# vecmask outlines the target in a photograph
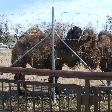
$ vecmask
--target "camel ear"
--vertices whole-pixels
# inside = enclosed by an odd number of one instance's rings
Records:
[[[18,34],[14,34],[14,40],[16,43],[19,39],[17,35]]]
[[[18,40],[17,45],[22,47],[24,43],[24,41]]]

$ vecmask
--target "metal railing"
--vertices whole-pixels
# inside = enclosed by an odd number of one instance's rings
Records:
[[[38,69],[33,68],[29,68],[9,67],[0,67],[0,72],[5,73],[21,73],[29,75],[32,74],[32,75],[45,76],[56,76],[66,78],[75,78],[84,79],[85,81],[85,85],[83,86],[75,84],[60,84],[62,83],[51,84],[48,82],[27,81],[21,81],[23,80],[17,81],[9,79],[0,79],[0,111],[3,112],[111,112],[112,110],[112,94],[111,92],[112,88],[111,84],[107,86],[98,85],[96,86],[91,86],[91,80],[107,80],[111,81],[112,79],[112,73],[110,72],[78,72],[74,71],[58,70]],[[18,83],[27,85],[22,92],[22,94],[19,94],[17,90],[17,85]],[[56,102],[53,101],[53,96],[52,89],[55,87],[59,88],[58,89],[58,94],[56,94]]]

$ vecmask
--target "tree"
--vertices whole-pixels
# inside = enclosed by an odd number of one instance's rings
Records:
[[[7,21],[3,22],[1,22],[0,25],[0,42],[7,44],[8,44],[8,43],[10,39],[9,29],[8,26]]]

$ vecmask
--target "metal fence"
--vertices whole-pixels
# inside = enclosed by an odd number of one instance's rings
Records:
[[[112,110],[112,94],[111,92],[112,88],[111,84],[109,85],[103,86],[105,85],[91,86],[90,80],[111,80],[112,78],[112,73],[110,72],[103,73],[99,72],[78,72],[74,71],[54,70],[41,69],[27,68],[6,67],[0,67],[0,72],[5,73],[23,73],[28,75],[32,74],[42,76],[57,76],[65,78],[75,78],[84,79],[85,81],[85,85],[83,86],[75,84],[60,84],[62,83],[55,84],[51,84],[47,82],[27,81],[21,81],[23,80],[17,81],[9,79],[0,79],[0,112],[111,112]],[[18,94],[17,89],[17,84],[24,84],[28,86],[22,91],[22,94]],[[54,100],[53,93],[53,87],[57,87],[59,91],[59,93],[55,95],[55,99]]]

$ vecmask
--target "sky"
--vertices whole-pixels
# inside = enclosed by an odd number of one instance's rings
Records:
[[[110,0],[0,0],[0,20],[2,21],[3,18],[8,19],[8,23],[11,25],[21,24],[25,26],[35,24],[39,24],[42,22],[51,22],[52,20],[52,7],[54,7],[54,10],[55,20],[61,22],[65,22],[72,23],[76,25],[81,26],[91,25],[95,27],[95,28],[99,30],[105,25],[107,17],[106,19],[107,14],[108,15],[111,16],[112,14],[112,1]],[[2,16],[3,14],[4,16],[4,17]]]

